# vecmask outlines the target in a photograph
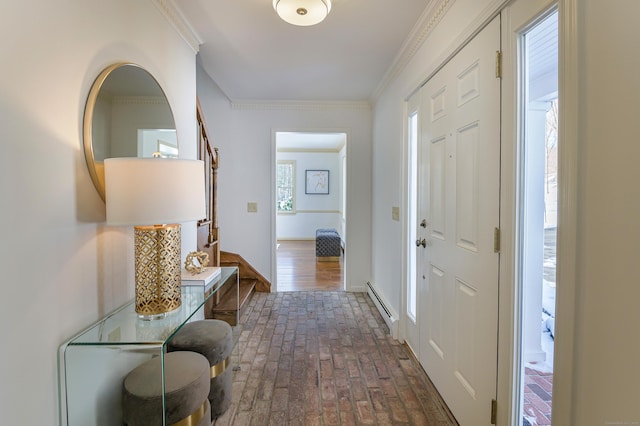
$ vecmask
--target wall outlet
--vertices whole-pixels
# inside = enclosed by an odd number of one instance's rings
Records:
[[[393,206],[392,209],[392,220],[397,221],[401,220],[400,219],[400,208],[396,206]]]
[[[258,206],[257,202],[248,202],[247,205],[247,211],[250,212],[257,212],[258,210]]]

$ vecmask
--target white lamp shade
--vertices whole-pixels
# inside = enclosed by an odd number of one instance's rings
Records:
[[[291,24],[301,26],[309,26],[317,24],[326,18],[331,9],[331,0],[273,0],[273,6],[279,16],[285,21]]]
[[[105,180],[106,216],[107,224],[115,226],[128,225],[154,225],[178,223],[198,220],[205,217],[204,163],[199,160],[192,160],[153,158],[113,158],[105,160]]]

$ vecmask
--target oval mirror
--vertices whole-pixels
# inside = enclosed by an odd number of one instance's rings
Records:
[[[107,68],[98,76],[89,93],[84,116],[84,148],[87,165],[93,182],[102,199],[105,200],[104,172],[104,159],[115,157],[148,157],[159,156],[173,158],[178,158],[178,147],[176,130],[173,115],[163,90],[152,75],[138,65],[129,63],[118,63]]]

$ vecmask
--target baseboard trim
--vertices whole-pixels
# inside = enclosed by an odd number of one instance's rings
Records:
[[[391,336],[395,339],[399,338],[398,337],[399,326],[398,315],[391,309],[389,304],[385,302],[381,296],[375,289],[374,285],[368,281],[366,284],[366,290],[368,294],[376,306],[382,317],[389,328]]]

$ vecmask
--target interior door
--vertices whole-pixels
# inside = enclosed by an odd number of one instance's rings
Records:
[[[420,361],[461,426],[491,424],[491,401],[496,397],[499,255],[494,250],[494,230],[499,227],[500,141],[500,80],[495,73],[496,53],[500,48],[500,24],[498,16],[439,71],[421,90],[420,185],[420,217],[426,218],[426,227],[420,233],[427,243],[421,253],[423,269],[421,276],[425,290],[420,325]]]

